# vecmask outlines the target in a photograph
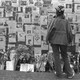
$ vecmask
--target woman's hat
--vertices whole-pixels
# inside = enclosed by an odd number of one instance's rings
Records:
[[[60,12],[64,11],[64,6],[61,5],[59,6],[56,8],[55,7],[56,11]]]

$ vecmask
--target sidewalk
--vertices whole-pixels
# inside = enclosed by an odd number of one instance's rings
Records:
[[[66,78],[62,79],[59,79],[54,76],[54,73],[38,72],[36,72],[30,73],[32,72],[29,73],[25,72],[11,71],[0,71],[0,80],[70,80],[72,79],[64,79]],[[80,74],[76,74],[74,78],[72,80],[80,80]]]

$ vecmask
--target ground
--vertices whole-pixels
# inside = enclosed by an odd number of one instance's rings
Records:
[[[47,72],[29,72],[28,74],[27,72],[19,72],[19,71],[4,71],[2,70],[0,71],[0,80],[69,80],[69,79],[64,78],[64,79],[59,79],[54,75],[55,74],[50,72],[50,73],[47,73]],[[72,80],[80,80],[80,73],[76,74]],[[70,80],[71,80],[71,79]]]

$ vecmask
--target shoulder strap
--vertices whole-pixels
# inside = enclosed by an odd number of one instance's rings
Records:
[[[52,19],[52,20],[49,25],[49,30],[52,30],[53,29],[57,19]]]

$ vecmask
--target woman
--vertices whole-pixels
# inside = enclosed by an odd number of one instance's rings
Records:
[[[65,66],[65,70],[67,75],[67,78],[73,78],[74,74],[73,70],[71,69],[70,64],[68,58],[67,49],[67,45],[71,43],[72,39],[72,36],[71,27],[68,21],[68,20],[65,19],[64,14],[64,7],[62,6],[58,6],[56,9],[56,18],[54,20],[53,19],[49,25],[49,29],[46,40],[48,42],[51,44],[53,50],[53,54],[55,59],[55,64],[56,76],[61,77],[59,78],[63,77],[62,70],[61,71],[61,66],[60,62],[61,64],[60,57],[60,53],[63,60]]]

